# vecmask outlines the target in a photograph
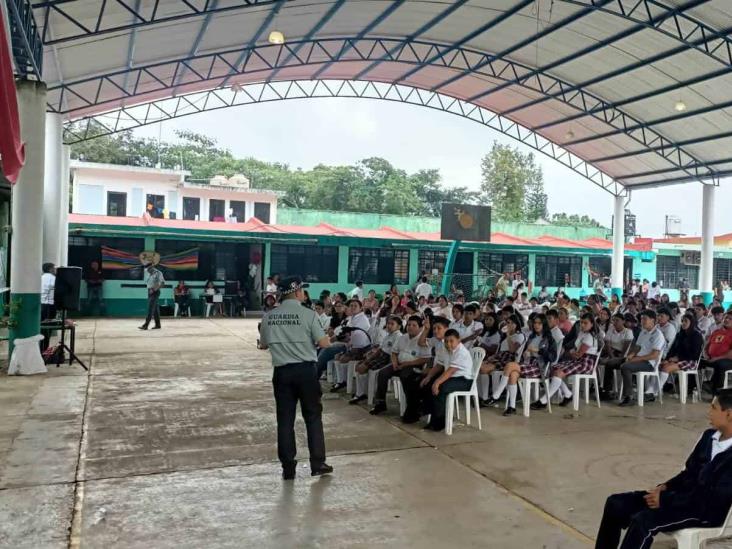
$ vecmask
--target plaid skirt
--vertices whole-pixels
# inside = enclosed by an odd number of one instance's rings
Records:
[[[593,369],[597,355],[585,354],[581,358],[577,359],[564,360],[559,362],[552,368],[552,372],[561,371],[566,375],[589,374]]]
[[[362,363],[370,370],[374,370],[379,369],[390,364],[391,359],[390,355],[380,350],[376,355],[366,359]]]
[[[520,373],[521,377],[528,378],[541,378],[541,366],[538,357],[531,357],[528,362],[520,364]]]
[[[693,360],[686,360],[682,361],[679,361],[676,363],[680,370],[687,371],[691,370],[695,370],[697,366],[697,362]]]
[[[502,351],[491,357],[484,362],[492,363],[496,365],[496,369],[503,369],[510,362],[515,361],[515,353],[508,351]]]
[[[352,361],[361,360],[370,349],[370,345],[362,348],[356,349],[352,349],[341,354],[337,361],[342,363]]]

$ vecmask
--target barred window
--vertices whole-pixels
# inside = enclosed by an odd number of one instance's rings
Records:
[[[478,274],[483,277],[490,277],[492,274],[498,276],[504,273],[517,273],[521,280],[528,280],[528,255],[524,254],[506,254],[486,252],[479,252],[478,257]]]
[[[722,258],[714,258],[713,277],[713,284],[716,286],[721,281],[726,281],[729,283],[732,279],[732,259]]]
[[[444,272],[447,259],[447,251],[431,250],[419,250],[418,265],[419,273],[426,273],[431,276],[433,270],[437,270],[439,274]]]
[[[611,277],[611,265],[612,261],[611,257],[599,256],[590,256],[589,261],[589,269],[587,286],[591,287],[596,279],[602,279]]]
[[[536,279],[535,283],[537,286],[564,287],[576,287],[581,285],[582,258],[578,256],[546,256],[538,255],[536,258]]]
[[[301,276],[305,281],[319,283],[334,283],[338,281],[338,248],[334,246],[279,245],[272,244],[271,249],[270,272],[279,274],[283,276]]]
[[[372,248],[349,248],[349,259],[348,282],[353,283],[360,280],[368,284],[407,284],[409,273],[409,250],[399,250]]]
[[[687,280],[690,288],[698,288],[699,274],[699,267],[694,265],[685,265],[682,261],[680,256],[670,256],[658,255],[656,258],[656,280],[663,288],[678,288],[681,277]]]

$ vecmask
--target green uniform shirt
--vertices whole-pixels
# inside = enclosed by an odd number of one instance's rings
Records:
[[[261,324],[260,341],[271,350],[273,366],[276,367],[291,363],[312,362],[317,361],[316,343],[326,335],[314,311],[305,307],[297,299],[286,299],[277,307],[264,315]]]

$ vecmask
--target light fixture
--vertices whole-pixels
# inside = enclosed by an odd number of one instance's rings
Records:
[[[275,30],[270,32],[269,36],[268,41],[272,44],[280,45],[285,43],[285,38],[282,32]]]
[[[687,108],[686,104],[682,101],[680,100],[675,103],[674,108],[677,112],[682,112],[686,110]]]
[[[238,83],[234,83],[231,87],[231,91],[232,91],[235,93],[239,93],[243,91],[242,85]]]
[[[574,132],[571,129],[567,131],[567,132],[565,135],[566,140],[573,140],[575,136]]]

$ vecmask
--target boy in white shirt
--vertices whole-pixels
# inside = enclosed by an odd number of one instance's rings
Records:
[[[454,328],[461,335],[461,341],[467,349],[471,349],[473,346],[477,338],[482,334],[484,327],[482,323],[474,320],[478,313],[478,307],[472,304],[470,304],[464,307],[464,311],[462,321],[457,324]]]
[[[329,328],[331,316],[326,315],[324,305],[321,301],[316,301],[314,304],[314,309],[317,316],[318,321],[325,332]]]
[[[427,281],[427,277],[422,277],[420,282],[415,289],[415,293],[418,298],[421,297],[428,298],[432,293],[432,287]]]
[[[430,422],[425,428],[435,431],[442,431],[445,426],[446,402],[449,394],[456,391],[469,391],[472,385],[474,374],[472,357],[470,351],[460,342],[460,336],[457,331],[450,329],[445,333],[444,342],[445,347],[448,352],[448,364],[444,371],[432,385],[433,401]]]

